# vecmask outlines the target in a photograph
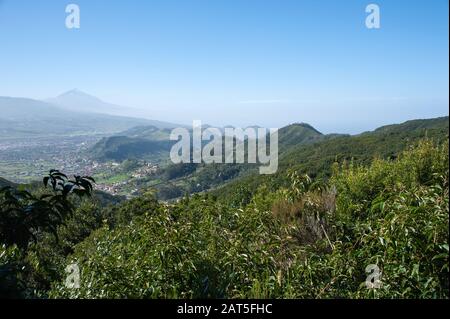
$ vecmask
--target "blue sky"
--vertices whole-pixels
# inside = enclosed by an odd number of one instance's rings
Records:
[[[397,0],[381,1],[341,0],[179,0],[138,1],[98,0],[46,1],[0,0],[0,95],[44,99],[77,88],[109,102],[145,109],[150,118],[190,124],[194,118],[213,125],[262,125],[268,127],[280,127],[293,122],[307,122],[324,132],[356,133],[382,125],[412,119],[448,115],[449,78],[448,41],[448,0]],[[78,4],[81,11],[81,29],[68,31],[65,26],[65,6],[70,3]],[[374,1],[381,8],[381,29],[365,28],[365,7]]]

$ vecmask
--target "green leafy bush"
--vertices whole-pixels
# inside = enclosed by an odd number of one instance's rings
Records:
[[[449,298],[449,192],[448,141],[440,143],[425,139],[390,160],[374,159],[369,165],[350,160],[331,166],[332,176],[328,181],[313,179],[293,167],[275,179],[269,177],[255,188],[245,183],[238,186],[225,202],[208,193],[183,198],[173,204],[159,203],[151,192],[108,208],[90,197],[80,198],[68,194],[93,191],[88,179],[77,178],[72,182],[55,170],[44,183],[52,186],[51,193],[44,189],[29,191],[4,188],[0,200],[0,224],[2,228],[0,248],[0,293],[1,297],[106,298]],[[66,287],[66,266],[77,263],[80,270],[80,288]],[[379,269],[379,288],[368,289],[372,282],[366,268]]]
[[[66,288],[63,280],[54,282],[50,296],[56,298],[269,298],[449,298],[448,239],[449,222],[448,189],[448,142],[438,144],[425,140],[401,154],[396,160],[375,160],[368,166],[351,163],[334,166],[333,176],[327,183],[314,181],[292,170],[276,190],[269,184],[261,184],[252,197],[244,186],[226,204],[207,194],[183,198],[177,203],[170,205],[159,203],[150,195],[121,205],[115,211],[120,212],[121,220],[112,227],[106,224],[74,247],[74,251],[59,268],[60,277],[64,278],[66,265],[76,262],[81,270],[80,289]],[[366,268],[370,265],[376,265],[380,271],[381,288],[368,290]]]

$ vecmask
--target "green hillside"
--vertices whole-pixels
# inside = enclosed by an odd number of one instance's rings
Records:
[[[147,126],[137,126],[129,129],[121,133],[121,135],[133,138],[142,138],[151,140],[156,141],[165,141],[169,140],[171,129],[167,128],[161,128],[151,125]]]
[[[246,185],[251,189],[255,189],[257,185],[265,181],[278,185],[288,169],[294,169],[307,174],[315,178],[328,178],[331,173],[331,167],[334,162],[352,161],[357,164],[368,164],[376,157],[392,159],[408,145],[412,144],[425,137],[435,138],[441,140],[448,136],[449,122],[449,117],[410,121],[400,124],[386,126],[377,130],[353,136],[335,134],[323,135],[308,124],[295,124],[279,129],[279,168],[278,173],[271,176],[260,176],[257,170],[259,165],[251,164],[198,164],[172,165],[163,170],[158,178],[166,182],[155,187],[157,191],[162,190],[160,199],[170,199],[186,193],[193,193],[218,188],[214,193],[220,197],[225,197],[237,187],[242,184]],[[174,191],[167,191],[171,187]],[[169,170],[170,174],[165,173]]]
[[[313,176],[329,175],[330,171],[326,168],[335,161],[352,160],[358,163],[369,163],[374,157],[389,158],[394,157],[407,146],[422,138],[426,137],[442,139],[448,137],[449,123],[449,117],[443,117],[435,119],[410,121],[400,124],[382,127],[372,132],[366,132],[362,134],[353,136],[335,136],[331,139],[325,139],[319,142],[309,146],[295,145],[285,152],[281,154],[280,165],[282,169],[287,167],[294,166]]]
[[[215,191],[218,196],[225,197],[241,184],[245,185],[251,189],[255,189],[262,181],[268,181],[275,186],[279,184],[287,170],[296,170],[316,178],[327,178],[331,175],[333,162],[341,163],[351,161],[357,164],[369,165],[374,158],[393,159],[409,145],[412,145],[421,139],[427,137],[442,141],[448,138],[449,130],[449,117],[440,117],[442,118],[409,121],[400,124],[385,126],[374,131],[353,136],[347,135],[327,135],[313,144],[299,145],[294,145],[285,149],[279,156],[279,171],[272,176],[264,176],[254,173],[240,180],[231,182]]]
[[[141,192],[145,192],[150,187],[157,191],[159,198],[168,200],[181,196],[186,193],[194,193],[204,191],[221,185],[231,180],[250,174],[257,169],[258,165],[246,164],[227,165],[219,164],[171,164],[169,160],[169,153],[171,146],[176,142],[169,140],[171,130],[158,128],[154,126],[138,126],[123,132],[119,135],[101,139],[90,151],[88,156],[101,161],[123,161],[127,159],[143,159],[166,164],[158,173],[150,177],[138,181]],[[324,139],[331,138],[320,133],[308,124],[301,123],[287,126],[279,130],[279,147],[282,152],[296,145],[306,145]],[[206,144],[207,140],[202,142]]]
[[[122,161],[128,159],[144,158],[151,156],[161,156],[163,153],[167,158],[172,144],[170,141],[158,140],[154,141],[142,138],[136,138],[124,136],[112,136],[114,137],[103,138],[91,149],[90,154],[93,158],[100,160],[109,160]]]
[[[81,179],[74,193],[64,193],[71,182],[63,177],[61,186],[42,188],[42,183],[25,186],[18,191],[0,191],[0,296],[19,298],[336,298],[448,298],[449,294],[449,215],[448,116],[438,119],[410,121],[354,136],[322,135],[304,124],[296,124],[281,130],[280,140],[284,149],[280,155],[280,170],[273,176],[260,176],[254,167],[242,165],[172,165],[163,170],[156,194],[164,199],[180,198],[170,203],[158,201],[151,187],[144,187],[142,195],[128,200],[91,192],[90,184]],[[79,289],[68,289],[65,284],[66,267],[75,261],[82,274]],[[366,281],[368,265],[377,267],[382,273],[377,290],[370,288],[373,283]],[[124,137],[126,152],[134,152],[129,139],[152,142],[141,138]],[[120,149],[121,136],[116,144],[105,138],[104,147]],[[187,191],[204,193],[180,197]],[[198,184],[209,188],[196,189]]]
[[[184,164],[170,165],[162,170],[156,178],[164,181],[153,187],[157,192],[160,199],[171,199],[187,193],[194,193],[208,190],[222,185],[234,179],[245,177],[257,171],[259,165],[253,164]],[[292,124],[279,130],[279,147],[281,153],[297,145],[307,145],[324,139],[331,138],[323,135],[308,124],[300,123],[302,124]],[[247,152],[247,142],[245,148]]]
[[[307,174],[315,178],[328,178],[331,173],[331,167],[334,162],[352,161],[358,164],[369,164],[376,157],[392,159],[408,145],[413,144],[420,139],[426,137],[442,139],[448,136],[449,121],[448,117],[441,118],[409,121],[399,124],[385,126],[372,131],[353,136],[340,134],[334,134],[324,135],[308,124],[298,123],[287,126],[279,130],[279,166],[278,173],[272,176],[259,176],[257,164],[170,164],[164,167],[155,175],[138,182],[142,192],[152,187],[156,191],[160,199],[168,200],[179,197],[187,193],[195,193],[218,188],[217,193],[220,197],[225,196],[241,183],[253,189],[262,182],[268,180],[276,186],[281,182],[279,176],[283,176],[288,169],[294,169]],[[103,139],[94,146],[90,154],[94,159],[121,161],[128,159],[149,159],[160,161],[164,159],[168,163],[169,151],[174,142],[169,140],[170,129],[160,129],[154,126],[139,126],[126,131],[119,136],[115,136]]]
[[[290,147],[297,145],[303,145],[322,140],[325,136],[310,125],[305,123],[297,123],[281,128],[279,131],[279,143],[280,151],[286,150]]]

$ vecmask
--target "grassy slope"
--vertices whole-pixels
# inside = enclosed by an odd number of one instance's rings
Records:
[[[287,170],[297,170],[313,177],[326,178],[330,176],[333,163],[352,160],[358,164],[368,164],[376,157],[392,159],[408,145],[417,141],[422,138],[427,137],[441,140],[447,138],[449,133],[449,117],[441,117],[433,119],[408,121],[404,123],[382,127],[372,132],[367,132],[353,136],[326,136],[315,143],[303,145],[293,145],[280,154],[278,172],[272,176],[264,176],[254,173],[226,184],[213,191],[214,195],[224,198],[235,191],[240,186],[244,185],[253,190],[264,181],[268,181],[276,187],[283,178]]]

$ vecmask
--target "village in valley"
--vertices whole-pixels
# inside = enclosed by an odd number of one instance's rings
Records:
[[[96,189],[114,195],[123,195],[127,197],[138,195],[138,187],[139,181],[149,178],[159,170],[159,164],[144,160],[127,160],[123,162],[109,161],[103,162],[87,157],[89,150],[100,138],[95,136],[72,136],[70,137],[51,137],[31,139],[0,140],[0,174],[15,183],[27,183],[40,180],[52,169],[57,169],[69,176],[75,175],[92,176],[96,181]]]

